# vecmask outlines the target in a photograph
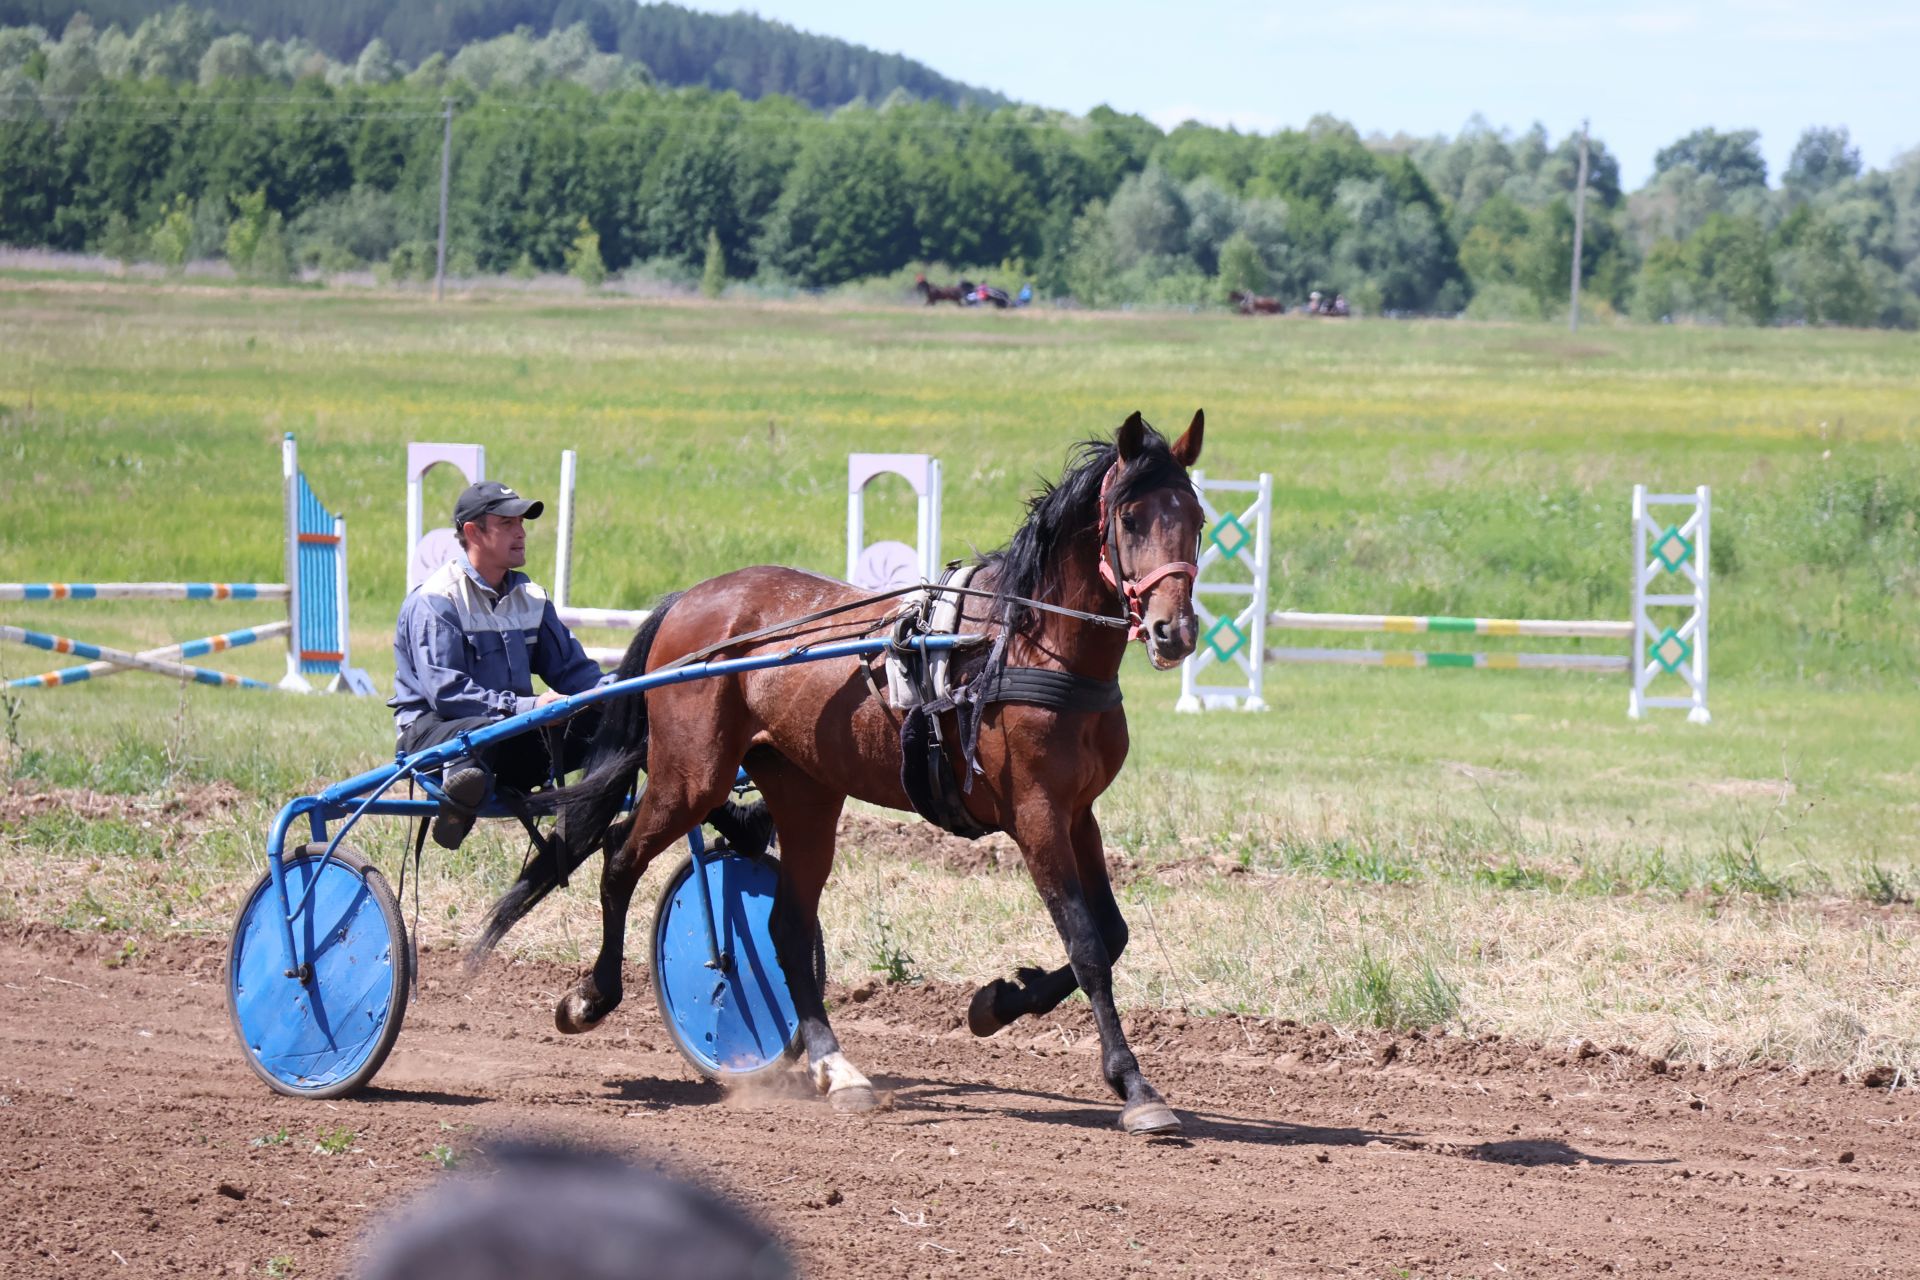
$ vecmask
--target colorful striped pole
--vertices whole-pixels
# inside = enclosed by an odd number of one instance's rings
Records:
[[[133,656],[147,660],[168,660],[180,658],[194,658],[284,636],[290,627],[289,623],[281,621],[142,651]],[[111,675],[130,668],[109,661],[98,661],[89,664],[6,681],[7,688],[53,687]]]
[[[0,583],[0,601],[108,600],[121,599],[205,600],[284,600],[290,597],[289,587],[283,583],[220,583],[182,582],[178,583]]]
[[[1629,670],[1629,659],[1621,654],[1451,653],[1410,650],[1385,650],[1330,648],[1272,648],[1266,654],[1268,661],[1299,664],[1329,664],[1405,668],[1580,670],[1619,673]]]
[[[1630,639],[1635,631],[1632,621],[1487,619],[1458,617],[1312,613],[1282,610],[1269,615],[1268,626],[1290,630],[1367,632],[1406,634],[1429,633],[1473,634],[1485,636]]]
[[[0,624],[0,639],[24,644],[54,653],[69,654],[183,680],[212,685],[270,690],[270,685],[245,677],[198,668],[109,647]],[[88,678],[82,675],[60,680],[62,673],[53,672],[26,682],[51,687]],[[8,687],[22,683],[14,680]]]

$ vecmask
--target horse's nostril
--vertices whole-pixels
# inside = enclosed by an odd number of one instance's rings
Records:
[[[1156,643],[1164,645],[1168,642],[1171,636],[1171,627],[1165,619],[1153,622],[1151,626],[1151,633]]]

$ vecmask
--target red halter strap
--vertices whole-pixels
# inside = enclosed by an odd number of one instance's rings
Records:
[[[1121,575],[1116,531],[1110,528],[1108,494],[1125,464],[1117,458],[1103,478],[1099,499],[1099,532],[1102,548],[1100,567],[1101,577],[1120,597],[1128,624],[1128,640],[1146,640],[1144,606],[1148,594],[1163,579],[1177,574],[1185,576],[1190,585],[1197,580],[1198,568],[1193,562],[1169,561],[1139,579],[1126,579]]]

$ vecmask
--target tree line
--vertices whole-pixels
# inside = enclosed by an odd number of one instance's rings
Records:
[[[244,250],[253,274],[375,263],[402,276],[423,269],[436,229],[443,103],[453,108],[450,258],[456,273],[565,270],[820,287],[924,267],[1032,280],[1041,293],[1089,304],[1218,304],[1230,288],[1302,300],[1310,290],[1343,293],[1363,311],[1546,318],[1566,305],[1579,139],[1498,130],[1476,119],[1455,138],[1366,137],[1330,116],[1266,136],[1189,124],[1171,131],[1104,107],[1081,116],[1023,106],[957,106],[896,93],[822,114],[791,98],[664,87],[599,47],[586,27],[498,36],[410,66],[377,39],[343,62],[302,44],[221,32],[207,15],[180,7],[126,30],[75,19],[57,36],[35,27],[0,30],[0,242],[169,260]],[[1629,193],[1603,141],[1592,141],[1581,271],[1591,305],[1641,318],[1913,326],[1920,317],[1920,151],[1881,171],[1866,170],[1843,129],[1814,128],[1803,136],[1778,187],[1771,186],[1755,133],[1697,130],[1659,152],[1653,179]]]

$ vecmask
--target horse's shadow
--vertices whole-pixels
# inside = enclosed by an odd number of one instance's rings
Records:
[[[1560,1141],[1537,1139],[1463,1143],[1416,1132],[1320,1126],[1236,1116],[1213,1111],[1175,1107],[1184,1122],[1183,1131],[1167,1138],[1189,1144],[1228,1142],[1259,1146],[1362,1147],[1374,1142],[1405,1153],[1436,1155],[1520,1166],[1572,1166],[1584,1163],[1596,1166],[1661,1165],[1675,1163],[1671,1158],[1631,1159],[1588,1153]],[[1115,1130],[1117,1113],[1112,1105],[1095,1104],[1082,1097],[988,1085],[896,1077],[885,1081],[903,1110],[921,1109],[953,1116],[996,1116],[1105,1132]],[[972,1100],[979,1096],[1024,1098],[1052,1105],[1024,1107],[981,1106]]]
[[[367,1103],[415,1103],[448,1107],[463,1107],[474,1106],[498,1100],[495,1096],[466,1093],[456,1093],[435,1089],[422,1089],[369,1085],[352,1094],[351,1101]]]
[[[709,1107],[726,1102],[727,1090],[721,1086],[708,1080],[691,1080],[652,1076],[604,1080],[605,1092],[604,1097],[611,1101],[642,1104],[659,1109],[686,1107]]]

